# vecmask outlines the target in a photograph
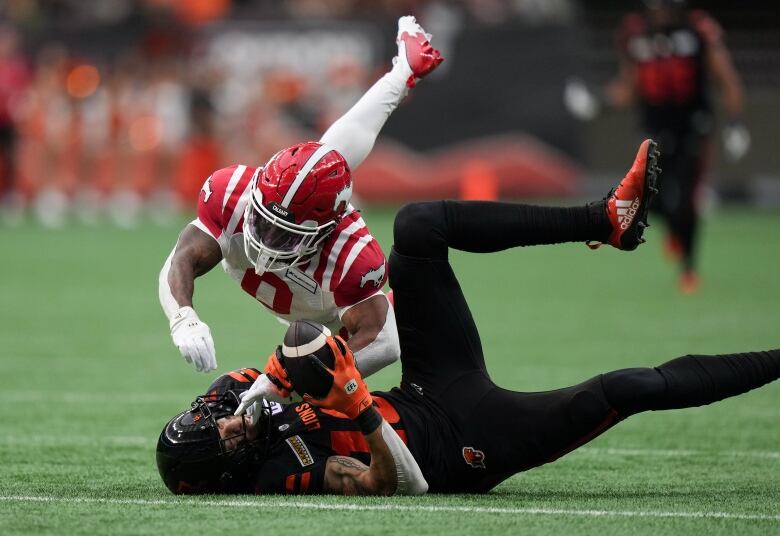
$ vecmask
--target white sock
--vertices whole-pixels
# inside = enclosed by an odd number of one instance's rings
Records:
[[[319,142],[329,145],[340,152],[353,170],[358,167],[369,154],[379,133],[388,118],[407,94],[406,81],[412,73],[405,61],[396,61],[391,71],[378,80],[354,105],[325,132]]]

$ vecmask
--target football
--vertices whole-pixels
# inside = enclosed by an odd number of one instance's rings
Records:
[[[333,383],[333,377],[325,368],[334,368],[334,356],[325,338],[331,335],[330,330],[321,324],[306,320],[298,320],[291,323],[284,337],[281,353],[280,362],[287,372],[294,389],[301,396],[307,394],[315,398],[322,398],[326,396]]]

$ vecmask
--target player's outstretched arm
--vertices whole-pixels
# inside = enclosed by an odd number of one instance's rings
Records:
[[[186,361],[194,365],[197,370],[205,372],[216,369],[216,360],[213,340],[208,326],[200,320],[192,305],[195,278],[211,270],[222,258],[220,247],[214,239],[193,225],[188,225],[182,232],[174,249],[167,259],[160,273],[158,290],[160,302],[169,322],[173,341]]]
[[[618,74],[603,87],[594,89],[590,87],[582,80],[576,77],[572,77],[568,80],[564,89],[564,103],[568,111],[576,118],[583,121],[590,121],[600,114],[604,109],[623,109],[633,104],[636,96],[634,66],[628,59],[621,58]]]
[[[398,360],[400,356],[400,345],[394,312],[384,293],[379,293],[349,308],[341,317],[342,322],[350,334],[349,344],[354,353],[357,367],[363,377],[367,377]]]
[[[750,133],[741,120],[744,107],[744,90],[741,80],[732,60],[730,53],[721,38],[713,38],[707,50],[706,60],[709,72],[718,85],[721,91],[723,108],[727,116],[728,122],[724,127],[722,134],[724,147],[730,160],[737,161],[741,159],[748,153],[751,143]]]
[[[371,464],[367,466],[358,460],[347,456],[333,456],[327,460],[324,479],[324,490],[329,493],[345,495],[378,495],[387,496],[392,495],[396,492],[398,480],[395,469],[395,465],[392,454],[383,437],[383,427],[381,426],[372,432],[364,436],[369,447],[371,455]]]
[[[397,36],[398,54],[394,59],[393,68],[372,86],[357,103],[330,127],[321,138],[320,142],[333,148],[342,154],[352,169],[357,168],[369,154],[379,133],[389,116],[397,107],[409,88],[414,86],[417,79],[422,78],[435,69],[443,60],[439,52],[429,44],[430,37],[411,15],[399,18]]]

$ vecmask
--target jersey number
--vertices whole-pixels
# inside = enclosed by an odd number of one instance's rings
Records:
[[[241,282],[241,287],[248,293],[253,296],[264,305],[276,313],[281,314],[290,314],[293,295],[287,283],[272,272],[266,272],[261,275],[257,275],[253,270],[247,270]],[[272,287],[273,291],[270,300],[270,304],[266,301],[257,293],[262,283]],[[267,296],[266,289],[262,289],[262,294]]]

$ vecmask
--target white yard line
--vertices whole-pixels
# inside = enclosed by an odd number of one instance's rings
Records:
[[[644,449],[624,448],[602,447],[581,447],[573,453],[594,456],[627,456],[650,457],[684,457],[707,456],[730,457],[741,457],[763,459],[780,459],[780,452],[774,451],[737,451],[733,450],[725,451],[713,451],[681,449]]]
[[[581,447],[574,451],[583,454],[601,456],[605,455],[610,456],[642,456],[665,457],[682,457],[702,455],[721,455],[724,453],[718,452],[710,452],[682,449],[642,449],[624,448],[602,447]]]
[[[346,503],[333,503],[293,500],[257,500],[163,499],[150,500],[144,499],[112,499],[88,497],[20,496],[0,496],[0,502],[31,502],[77,504],[105,504],[151,506],[208,506],[246,508],[296,508],[314,510],[349,511],[396,511],[409,512],[489,514],[571,516],[586,517],[623,517],[658,518],[721,519],[768,521],[775,522],[780,521],[780,515],[720,512],[710,511],[687,512],[663,511],[625,511],[536,508],[524,508],[473,506],[438,506],[387,504],[377,505]]]
[[[0,446],[22,446],[29,447],[33,446],[54,447],[120,447],[124,446],[141,447],[154,447],[156,443],[156,438],[141,436],[105,436],[101,437],[81,436],[76,435],[68,436],[32,434],[28,435],[10,435],[0,436]]]
[[[188,406],[191,399],[187,400],[181,396],[170,393],[149,393],[129,394],[125,393],[68,392],[23,391],[25,392],[6,392],[0,393],[0,403],[45,403],[50,404],[55,403],[78,404],[133,403],[180,403]]]

